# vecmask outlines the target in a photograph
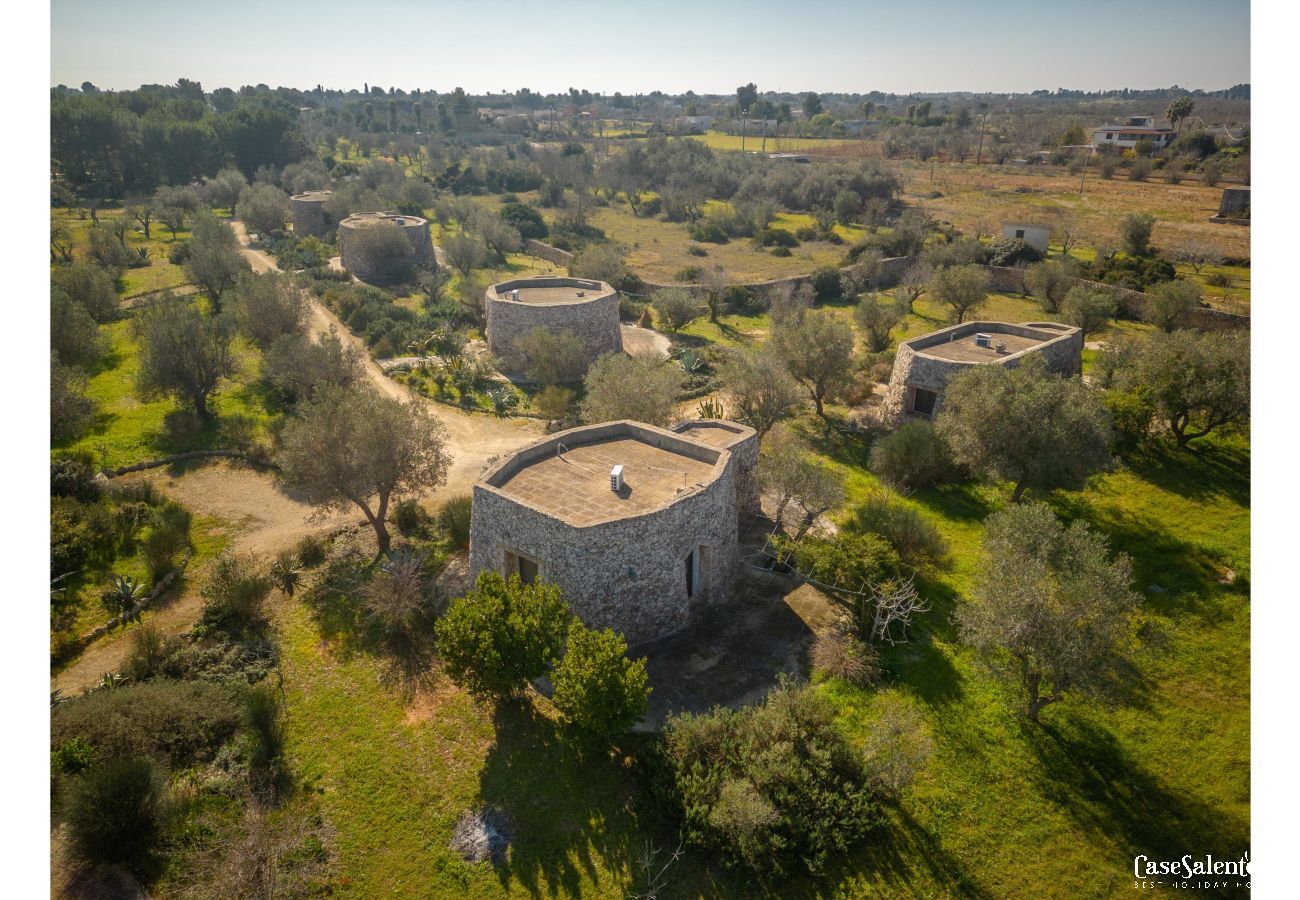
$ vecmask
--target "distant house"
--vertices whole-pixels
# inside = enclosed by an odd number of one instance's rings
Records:
[[[1049,227],[1034,224],[1009,222],[1002,225],[1002,237],[1009,239],[1018,239],[1033,247],[1043,254],[1047,253],[1050,231]]]
[[[1142,140],[1149,139],[1156,150],[1166,148],[1173,140],[1175,133],[1173,129],[1155,126],[1155,116],[1136,116],[1127,118],[1127,124],[1106,124],[1093,129],[1093,146],[1113,146],[1127,149],[1135,146]]]
[[[706,115],[697,115],[693,116],[682,116],[676,117],[675,122],[679,129],[687,131],[703,132],[713,127],[714,117]]]
[[[780,161],[807,164],[812,162],[811,157],[804,153],[781,152],[768,154],[769,159]]]

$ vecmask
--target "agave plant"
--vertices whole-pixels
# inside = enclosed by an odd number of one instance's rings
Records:
[[[698,406],[698,413],[700,418],[707,419],[722,419],[726,418],[724,404],[717,398],[711,397],[701,400]]]
[[[681,352],[678,357],[678,361],[684,371],[688,374],[698,374],[703,372],[707,368],[707,364],[703,358],[690,349],[686,349]]]
[[[111,613],[128,617],[139,601],[145,594],[144,586],[130,576],[114,575],[109,584],[101,596],[101,601],[106,609]]]
[[[489,397],[492,401],[495,412],[499,415],[505,415],[519,403],[519,397],[510,387],[500,386],[488,392]]]
[[[301,572],[297,556],[291,551],[284,551],[279,554],[270,567],[270,576],[273,583],[281,592],[287,596],[292,597],[301,579]]]
[[[107,690],[112,690],[122,686],[129,680],[129,676],[111,672],[107,672],[102,675],[100,682],[95,687],[90,690],[94,691]]]

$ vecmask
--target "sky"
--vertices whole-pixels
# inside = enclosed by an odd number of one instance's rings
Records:
[[[512,91],[525,86],[544,93],[579,88],[606,94],[664,92],[730,93],[751,80],[762,90],[837,92],[1018,92],[1063,87],[1086,90],[1177,86],[1215,90],[1250,81],[1250,8],[1248,0],[1093,0],[1085,4],[1044,0],[839,0],[751,0],[747,3],[671,0],[549,0],[464,0],[455,3],[412,0],[214,0],[206,3],[142,0],[51,0],[51,84],[79,85],[87,79],[103,89],[125,89],[187,77],[208,89],[263,83],[273,86],[351,88],[368,84],[445,91],[459,86],[471,93]]]

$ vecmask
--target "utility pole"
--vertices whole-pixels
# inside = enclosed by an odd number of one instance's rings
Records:
[[[744,152],[745,148],[745,141],[746,127],[748,115],[748,110],[742,110],[741,113],[742,135],[741,133],[742,141],[741,151]]]

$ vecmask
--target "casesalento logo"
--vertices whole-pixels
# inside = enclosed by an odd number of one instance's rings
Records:
[[[1166,884],[1155,879],[1168,879],[1177,887],[1198,887],[1215,888],[1230,887],[1235,884],[1249,889],[1250,865],[1249,850],[1238,858],[1229,860],[1217,859],[1212,855],[1196,856],[1189,854],[1173,860],[1155,860],[1145,855],[1135,856],[1133,866],[1133,873],[1138,882]]]

